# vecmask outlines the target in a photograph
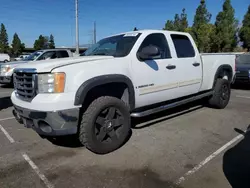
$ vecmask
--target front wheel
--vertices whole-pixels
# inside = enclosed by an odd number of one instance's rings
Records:
[[[215,82],[214,92],[213,96],[210,98],[208,102],[210,106],[218,109],[222,109],[226,107],[228,104],[230,99],[231,91],[230,84],[228,80],[224,79],[217,79],[216,84]]]
[[[105,154],[113,151],[119,148],[126,140],[129,135],[131,125],[130,114],[128,109],[124,102],[114,97],[104,96],[106,97],[101,97],[93,101],[87,109],[83,114],[79,129],[79,138],[80,142],[93,152],[99,154]]]

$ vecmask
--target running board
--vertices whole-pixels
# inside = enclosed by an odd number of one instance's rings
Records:
[[[211,91],[195,96],[172,103],[158,107],[144,111],[140,112],[136,112],[131,114],[131,117],[135,117],[137,118],[146,116],[156,113],[173,108],[190,102],[201,99],[205,97],[209,96],[213,94],[213,91]]]

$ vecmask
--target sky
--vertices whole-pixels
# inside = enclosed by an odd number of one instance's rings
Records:
[[[184,7],[188,16],[189,25],[192,25],[196,9],[199,4],[200,0],[125,0],[79,0],[79,30],[80,44],[90,44],[93,40],[93,24],[96,20],[97,32],[97,40],[107,36],[131,30],[135,27],[139,29],[162,29],[167,19],[173,19],[176,13],[180,13]],[[53,34],[55,38],[55,42],[57,47],[63,46],[70,47],[75,45],[75,0],[0,0],[0,22],[5,24],[9,37],[9,43],[12,43],[13,34],[16,32],[27,47],[33,47],[33,44],[40,34],[47,36]],[[250,0],[231,0],[232,4],[235,9],[235,17],[241,22],[250,3]],[[217,14],[221,11],[224,0],[206,0],[207,7],[212,16],[212,22],[214,22]]]

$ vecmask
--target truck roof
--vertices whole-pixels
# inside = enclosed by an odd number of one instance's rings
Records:
[[[39,51],[59,51],[66,50],[71,51],[69,49],[61,48],[56,48],[54,49],[46,49],[36,50]]]
[[[172,31],[164,30],[152,30],[146,29],[148,30],[144,30],[130,31],[126,32],[113,35],[107,37],[117,36],[118,35],[127,34],[140,33],[144,34],[159,33],[163,33],[167,34],[165,33],[172,34],[176,34],[189,35],[189,33],[183,32]]]

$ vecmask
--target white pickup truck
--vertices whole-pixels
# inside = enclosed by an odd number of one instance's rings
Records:
[[[11,96],[14,107],[13,113],[18,122],[22,123],[27,127],[33,128],[42,137],[76,134],[83,145],[95,153],[104,154],[115,150],[123,144],[131,129],[131,117],[142,117],[199,99],[206,98],[210,106],[221,109],[226,107],[230,98],[230,83],[234,80],[235,70],[235,55],[203,55],[199,53],[191,36],[187,33],[153,30],[144,30],[115,35],[102,39],[80,57],[52,60],[45,62],[36,62],[25,64],[15,70],[14,81],[15,89]]]
[[[43,50],[39,50],[31,54],[27,57],[20,61],[16,61],[5,63],[0,64],[0,84],[12,84],[13,82],[13,70],[17,67],[23,64],[30,62],[44,60],[61,58],[72,57],[73,55],[71,51],[66,49],[45,49]]]

